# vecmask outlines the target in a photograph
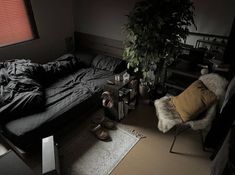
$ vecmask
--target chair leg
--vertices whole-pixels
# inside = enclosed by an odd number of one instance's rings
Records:
[[[177,135],[174,135],[174,137],[169,151],[171,153],[175,153],[172,151],[176,140]]]
[[[169,151],[171,153],[177,153],[173,151],[173,149],[177,136],[179,135],[190,128],[188,125],[186,128],[184,128],[179,125],[177,125],[176,128],[172,143]]]
[[[202,148],[204,152],[210,152],[210,153],[214,151],[206,149],[204,142],[203,131],[202,130],[198,131],[200,132],[201,138]]]
[[[174,153],[173,149],[176,139],[177,135],[181,132],[179,132],[180,128],[181,127],[177,125],[175,131],[172,143],[169,151],[170,153]]]
[[[203,151],[206,151],[204,146],[204,142],[203,133],[201,129],[199,132],[200,133],[202,146]]]

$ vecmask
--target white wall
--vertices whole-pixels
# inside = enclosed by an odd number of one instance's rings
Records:
[[[197,31],[196,29],[192,27],[189,31],[208,34],[220,35],[225,36],[229,36],[232,25],[233,20],[235,16],[235,0],[194,0],[195,8],[195,22],[197,26]],[[195,45],[196,41],[196,40],[200,38],[196,36],[189,36],[187,40],[187,44]]]
[[[4,47],[0,48],[0,61],[3,61],[4,59],[23,58],[27,58],[31,59],[36,62],[46,62],[54,59],[66,51],[65,38],[69,36],[73,36],[74,29],[73,16],[73,0],[31,0],[34,16],[39,34],[40,38],[35,40],[19,44]]]
[[[109,38],[112,39],[121,40],[124,38],[121,27],[127,22],[127,18],[126,16],[134,6],[135,4],[138,0],[75,0],[75,8],[74,6],[75,11],[74,16],[75,14],[75,22],[76,30],[80,32],[96,35]]]
[[[74,29],[81,32],[118,40],[123,40],[122,26],[128,21],[126,16],[134,6],[135,2],[140,0],[31,0],[35,19],[39,33],[40,39],[12,46],[0,48],[0,60],[16,58],[29,58],[36,62],[45,62],[54,59],[66,51],[65,38],[69,36],[73,36]],[[198,32],[202,32],[214,34],[228,35],[230,30],[235,11],[235,0],[194,0],[196,8],[196,21],[198,28]],[[187,42],[195,43],[195,40],[189,38]]]
[[[235,0],[194,0],[195,8],[195,21],[197,25],[198,30],[196,31],[193,27],[192,31],[196,32],[205,33],[228,36],[230,32],[232,25],[233,19],[235,16]]]
[[[105,37],[118,40],[123,40],[124,37],[121,31],[121,27],[128,21],[126,16],[133,7],[138,0],[75,0],[74,13],[76,30],[86,33]],[[220,35],[229,35],[233,19],[235,16],[235,0],[193,0],[195,4],[196,10],[196,14],[195,19],[198,29],[196,32],[205,33],[215,34]],[[190,38],[186,41],[190,44],[195,44],[197,37],[188,37]],[[191,31],[195,31],[193,28]]]

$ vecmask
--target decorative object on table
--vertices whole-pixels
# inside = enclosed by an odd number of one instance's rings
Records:
[[[102,105],[106,108],[112,108],[113,106],[113,99],[110,92],[106,91],[102,93],[101,97],[103,100],[102,101]]]
[[[130,77],[130,74],[126,72],[123,74],[123,81],[129,81]]]
[[[120,76],[119,75],[115,75],[114,78],[115,81],[120,81]]]
[[[115,80],[116,81],[122,81],[121,75],[119,74],[117,74],[114,76]]]
[[[124,44],[125,45],[123,57],[128,63],[128,68],[133,70],[135,73],[139,72],[143,82],[143,86],[160,83],[164,85],[166,69],[174,60],[178,53],[181,43],[181,41],[185,39],[189,32],[188,27],[192,25],[196,27],[194,21],[194,4],[189,0],[160,0],[156,1],[150,0],[143,1],[137,2],[134,8],[128,16],[128,23],[124,26],[124,30],[126,38]]]

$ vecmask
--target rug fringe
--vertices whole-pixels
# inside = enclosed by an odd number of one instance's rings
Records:
[[[138,138],[140,139],[145,138],[147,137],[138,131],[134,129],[129,128],[126,126],[118,124],[117,127],[126,131]]]
[[[141,133],[140,132],[135,130],[136,129],[130,129],[129,131],[138,138],[142,139],[140,138],[146,138],[146,136],[145,136]]]

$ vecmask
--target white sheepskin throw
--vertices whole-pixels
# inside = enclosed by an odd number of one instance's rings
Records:
[[[182,121],[178,113],[175,109],[174,106],[171,101],[171,97],[170,96],[166,96],[156,100],[154,104],[156,110],[156,114],[158,118],[158,129],[164,133],[168,131],[176,125],[182,123]],[[214,73],[209,73],[211,74],[206,74],[201,76],[199,79],[200,80],[204,83],[207,88],[216,94],[216,95],[219,100],[220,107],[222,103],[224,98],[225,92],[226,87],[228,83],[226,79]],[[187,121],[189,122],[183,123],[185,124],[190,125],[193,130],[207,130],[210,126],[210,125],[216,114],[217,108],[217,104],[214,104],[208,109],[204,115],[205,116],[201,116],[199,120]]]
[[[228,85],[228,81],[226,79],[215,73],[209,73],[211,74],[207,74],[200,76],[199,80],[201,80],[205,85],[208,89],[215,93],[215,94],[219,100],[219,107],[221,107],[223,103],[224,98],[227,85]]]
[[[158,129],[164,133],[168,131],[172,128],[177,124],[182,123],[182,121],[178,113],[175,109],[172,103],[171,102],[171,97],[169,96],[165,96],[161,98],[157,100],[156,99],[154,103],[156,110],[156,114],[158,117]]]

